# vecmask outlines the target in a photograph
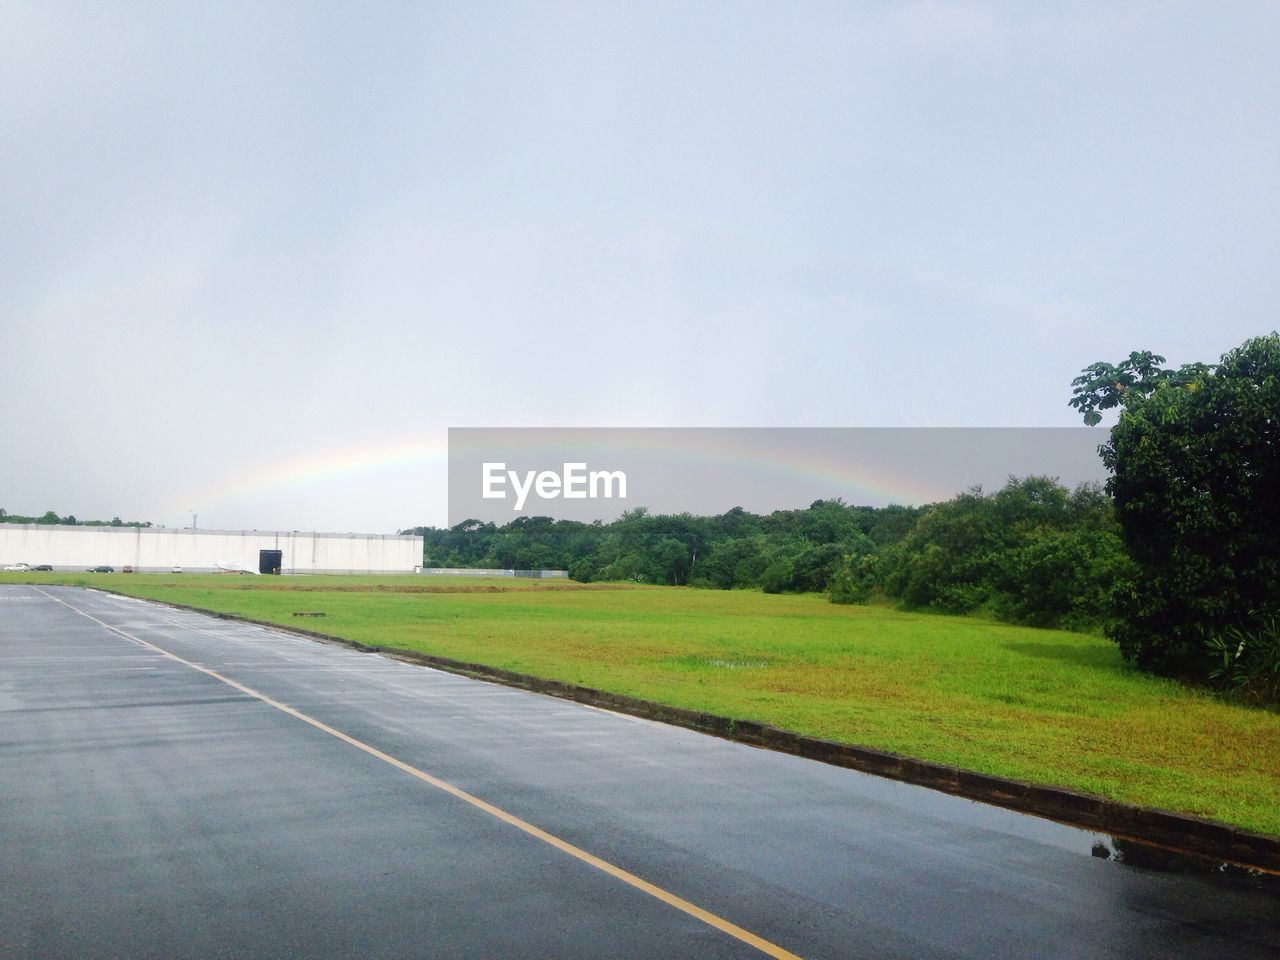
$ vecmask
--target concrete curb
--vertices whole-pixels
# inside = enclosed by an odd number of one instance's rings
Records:
[[[806,736],[753,721],[729,718],[473,663],[390,647],[383,647],[315,631],[164,601],[150,601],[231,621],[254,624],[446,671],[686,728],[743,743],[934,789],[939,791],[1186,854],[1207,857],[1271,873],[1280,873],[1280,839],[1194,816],[1128,804],[1057,787],[1022,782],[868,748]]]

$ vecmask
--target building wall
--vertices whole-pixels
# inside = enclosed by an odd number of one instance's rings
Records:
[[[22,562],[53,565],[55,569],[81,570],[103,564],[120,569],[127,564],[139,571],[169,571],[180,565],[186,572],[216,571],[218,563],[241,565],[257,571],[259,549],[282,549],[282,572],[333,573],[412,573],[422,565],[423,538],[411,536],[255,531],[232,531],[19,524],[0,524],[0,565]]]

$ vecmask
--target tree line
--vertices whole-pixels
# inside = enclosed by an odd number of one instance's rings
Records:
[[[522,516],[502,526],[470,520],[448,528],[418,527],[411,530],[424,538],[424,566],[520,569],[565,569],[576,581],[618,581],[723,589],[748,588],[770,592],[824,592],[836,603],[864,603],[880,597],[911,608],[961,614],[979,610],[1014,623],[1085,628],[1103,625],[1103,597],[1115,577],[1129,571],[1109,497],[1095,484],[1070,490],[1048,477],[1012,478],[994,494],[975,488],[943,503],[920,507],[848,505],[839,499],[815,501],[806,508],[759,515],[737,507],[719,516],[652,514],[640,507],[607,524]]]
[[[117,527],[125,526],[134,527],[152,527],[152,522],[123,521],[118,517],[113,517],[110,521],[98,520],[79,520],[73,515],[61,516],[54,511],[50,510],[39,516],[27,516],[9,513],[4,509],[0,507],[0,523],[56,525],[104,526]]]

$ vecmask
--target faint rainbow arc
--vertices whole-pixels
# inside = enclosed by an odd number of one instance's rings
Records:
[[[437,442],[400,442],[372,447],[349,448],[338,453],[319,455],[309,452],[249,473],[230,482],[187,493],[181,503],[173,501],[170,508],[181,514],[189,502],[211,512],[229,505],[256,497],[303,489],[328,482],[405,467],[430,465],[436,463],[443,465],[447,462],[447,446],[442,440]]]
[[[865,465],[850,466],[830,456],[800,455],[785,449],[764,457],[729,448],[694,447],[650,440],[639,432],[633,438],[606,443],[590,442],[584,445],[584,455],[596,456],[615,451],[634,453],[638,450],[675,460],[748,473],[757,471],[808,482],[815,497],[841,497],[856,503],[858,498],[908,504],[929,503],[955,493],[928,486],[914,477],[882,471]],[[327,455],[303,454],[224,485],[187,494],[175,512],[182,513],[188,500],[209,511],[258,496],[270,495],[362,475],[415,466],[448,465],[448,444],[443,440],[400,442],[355,448]],[[531,458],[551,452],[562,455],[564,446],[532,438],[527,441],[516,440],[506,445],[512,454]],[[778,504],[778,509],[796,505]],[[521,466],[512,459],[511,468]]]

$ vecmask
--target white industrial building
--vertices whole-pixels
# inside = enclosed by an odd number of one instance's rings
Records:
[[[125,526],[121,527],[0,523],[0,566],[16,563],[52,565],[55,570],[83,570],[100,565],[110,565],[118,572],[128,565],[136,572],[168,572],[180,567],[183,572],[211,572],[234,569],[268,572],[277,565],[282,573],[414,573],[421,569],[423,554],[422,536],[272,531],[229,531]]]

